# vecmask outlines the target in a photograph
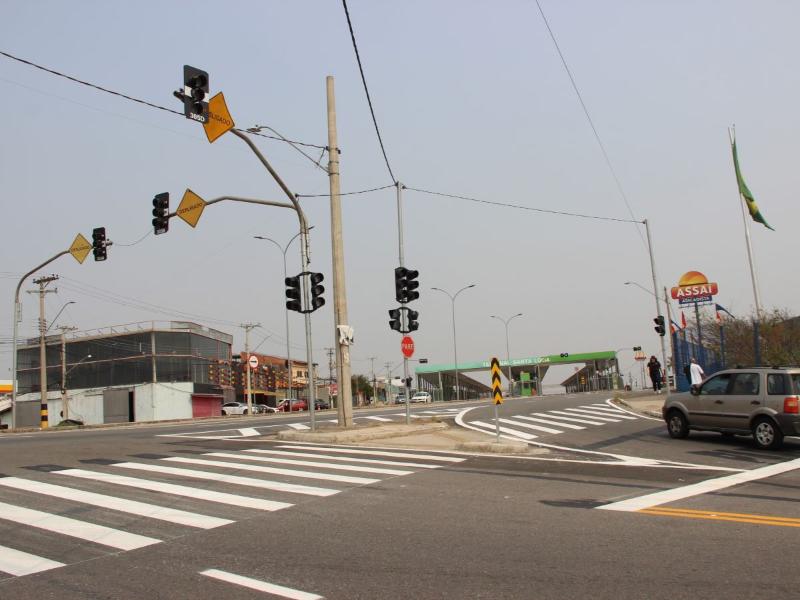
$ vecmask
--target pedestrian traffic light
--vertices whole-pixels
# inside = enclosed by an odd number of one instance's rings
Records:
[[[324,286],[320,284],[324,279],[324,275],[321,273],[315,273],[313,272],[308,274],[310,279],[311,304],[310,313],[325,305],[325,300],[322,296],[325,290]]]
[[[665,326],[665,320],[663,316],[660,315],[653,319],[653,321],[656,325],[654,329],[660,336],[664,336],[666,331]]]
[[[154,228],[154,234],[157,235],[162,234],[167,232],[169,227],[169,192],[157,194],[153,199],[153,209],[152,213],[153,215],[152,224]]]
[[[407,309],[407,331],[404,333],[409,333],[418,330],[419,324],[417,320],[420,312],[409,309]]]
[[[298,312],[302,312],[300,281],[300,276],[285,277],[285,284],[287,287],[285,294],[287,298],[286,305],[286,309]]]
[[[389,324],[391,329],[399,332],[402,328],[401,315],[401,309],[391,309],[387,312],[389,312],[390,318]]]
[[[105,227],[94,228],[92,233],[93,245],[93,253],[95,261],[104,261],[107,259],[106,240],[106,234]]]
[[[182,96],[184,103],[184,113],[187,118],[203,123],[208,122],[208,103],[207,96],[209,92],[209,80],[208,73],[202,70],[186,65],[184,65],[184,88]]]

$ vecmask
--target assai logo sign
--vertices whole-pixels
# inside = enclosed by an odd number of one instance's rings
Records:
[[[671,288],[671,294],[672,298],[678,300],[680,305],[711,302],[713,296],[718,293],[718,285],[714,282],[709,282],[707,278],[703,273],[696,271],[689,271],[682,276],[679,281],[678,286]]]

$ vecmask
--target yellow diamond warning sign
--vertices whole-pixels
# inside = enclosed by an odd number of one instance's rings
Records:
[[[175,214],[191,226],[195,228],[207,203],[199,196],[187,188]]]
[[[81,234],[79,232],[69,249],[70,254],[81,264],[82,264],[94,246]]]
[[[209,100],[208,111],[209,117],[203,126],[209,142],[212,143],[235,126],[235,125],[226,105],[223,93],[220,92]]]
[[[491,370],[492,392],[492,396],[494,404],[503,404],[503,399],[501,385],[501,374],[500,363],[498,359],[495,357],[491,359]]]

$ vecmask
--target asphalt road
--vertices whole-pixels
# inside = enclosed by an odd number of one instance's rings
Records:
[[[795,597],[798,580],[794,548],[800,520],[800,480],[797,444],[777,453],[757,452],[746,439],[725,440],[719,435],[692,435],[686,440],[669,440],[661,423],[638,417],[606,420],[602,426],[563,420],[586,428],[549,432],[506,425],[537,436],[527,442],[557,447],[529,457],[480,456],[457,453],[280,443],[259,433],[308,422],[307,415],[270,415],[200,424],[182,424],[0,437],[0,598],[28,599],[337,598],[706,598]],[[548,412],[551,423],[527,422],[557,430],[552,411],[604,413],[602,395],[511,400],[501,407],[501,418],[526,422],[518,417]],[[492,409],[481,405],[461,415],[465,424],[490,419]],[[368,414],[393,419],[394,407]],[[417,412],[455,407],[435,405],[416,407]]]

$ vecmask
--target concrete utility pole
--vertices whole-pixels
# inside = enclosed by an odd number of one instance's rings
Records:
[[[330,394],[330,387],[333,382],[333,377],[334,365],[333,358],[335,349],[331,347],[332,348],[325,348],[326,353],[328,357],[328,361],[329,375],[328,380],[329,392]],[[337,393],[337,399],[340,398]]]
[[[58,275],[53,275],[48,277],[42,277],[32,282],[39,285],[39,289],[28,293],[37,293],[39,296],[39,301],[40,315],[39,319],[40,341],[40,428],[47,428],[49,424],[47,398],[47,372],[46,349],[46,337],[47,327],[45,315],[45,293],[56,293],[57,289],[49,290],[45,289],[48,284],[59,279]]]
[[[662,314],[658,294],[658,286],[655,265],[654,251],[650,229],[649,222],[646,218],[643,222],[646,229],[646,234],[651,268],[651,272],[653,283],[653,290],[652,294],[654,297],[657,315],[661,318]],[[665,371],[667,367],[667,355],[664,335],[659,335],[662,360]],[[665,385],[665,395],[669,398],[670,389],[669,385]]]
[[[63,419],[65,420],[69,419],[69,413],[66,376],[67,375],[66,364],[66,333],[69,331],[74,331],[78,329],[77,327],[67,326],[60,326],[57,328],[61,330],[61,392]]]
[[[376,378],[375,375],[374,362],[378,357],[373,356],[368,359],[372,362],[371,363],[372,383],[373,401],[377,398]]]
[[[250,353],[249,352],[249,334],[252,329],[260,327],[260,324],[245,323],[239,326],[245,330],[245,353],[246,357],[245,361],[246,377],[246,393],[248,409],[248,415],[252,416],[253,414],[252,392],[251,387],[251,370],[249,364]],[[291,409],[291,404],[289,408]]]
[[[352,397],[349,346],[352,340],[343,330],[349,328],[348,322],[341,213],[339,151],[337,137],[334,89],[334,78],[330,75],[326,79],[328,134],[328,153],[329,157],[328,168],[330,188],[333,277],[334,310],[337,368],[337,407],[339,426],[348,428],[352,426]]]
[[[384,365],[386,369],[387,374],[385,390],[385,400],[386,404],[389,404],[389,396],[391,385],[391,362],[386,362]]]

